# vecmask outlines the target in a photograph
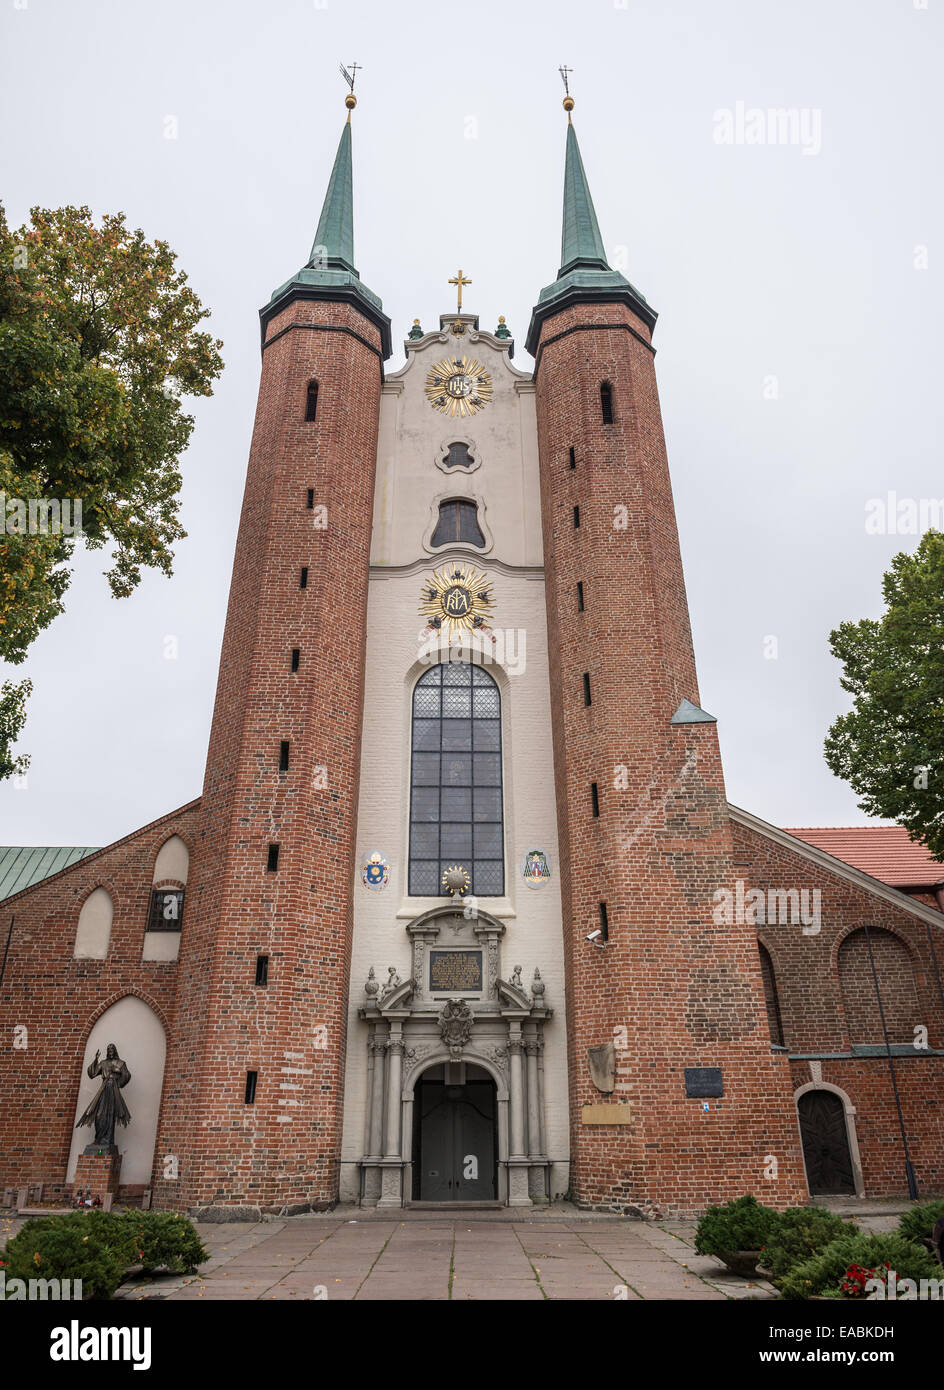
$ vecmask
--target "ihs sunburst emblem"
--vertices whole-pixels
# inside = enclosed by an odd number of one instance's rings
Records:
[[[490,401],[493,387],[490,374],[475,359],[469,360],[465,355],[451,359],[444,359],[428,371],[425,389],[428,400],[434,408],[453,417],[465,417],[476,413]]]
[[[423,583],[421,612],[428,620],[429,626],[435,629],[449,628],[450,632],[485,628],[492,608],[491,583],[487,575],[470,565],[450,564],[436,571]]]

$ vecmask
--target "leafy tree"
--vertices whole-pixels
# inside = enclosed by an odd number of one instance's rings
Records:
[[[912,839],[924,839],[935,859],[944,861],[944,535],[932,530],[924,536],[913,555],[898,554],[882,583],[887,609],[881,619],[842,623],[829,637],[832,652],[843,664],[842,687],[854,696],[854,708],[833,722],[825,742],[826,764],[859,794],[861,810],[905,825]]]
[[[181,395],[209,395],[222,369],[221,344],[198,327],[208,315],[165,241],[148,242],[142,231],[127,228],[123,214],[107,215],[97,227],[88,208],[32,209],[30,224],[11,232],[0,206],[0,488],[5,504],[0,517],[0,659],[18,665],[39,633],[63,610],[75,537],[55,526],[37,530],[24,505],[30,499],[57,499],[73,523],[75,502],[81,503],[81,530],[86,546],[113,550],[106,578],[116,598],[132,593],[145,566],[172,573],[173,543],[185,535],[179,521],[180,459],[195,422],[181,407]],[[14,769],[7,739],[10,716],[0,723],[0,778]]]

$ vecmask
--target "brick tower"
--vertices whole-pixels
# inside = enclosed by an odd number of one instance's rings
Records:
[[[568,96],[562,258],[557,280],[541,292],[526,343],[535,360],[551,692],[567,982],[573,1195],[580,1204],[663,1205],[689,1210],[751,1190],[773,1205],[806,1200],[786,1056],[772,1054],[754,926],[717,924],[712,894],[720,887],[734,887],[736,874],[715,722],[700,709],[691,635],[651,346],[656,315],[639,291],[608,266],[571,119]],[[597,1089],[588,1067],[588,1048],[615,1044],[615,1090]],[[710,1078],[685,1074],[695,1068],[720,1069],[722,1095],[687,1095]]]
[[[359,279],[353,256],[351,97],[310,260],[262,309],[262,373],[237,543],[203,793],[197,861],[180,961],[180,988],[155,1167],[158,1203],[179,1208],[207,1205],[286,1207],[326,1204],[337,1195],[363,688],[367,589],[382,363],[390,354],[390,325],[379,300]]]

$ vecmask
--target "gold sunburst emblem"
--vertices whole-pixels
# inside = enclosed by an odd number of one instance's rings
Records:
[[[428,371],[425,392],[432,407],[450,416],[463,418],[476,413],[490,401],[493,387],[490,374],[474,359],[470,360],[465,355],[449,359],[444,359]]]
[[[471,882],[470,875],[463,865],[451,865],[446,868],[442,876],[442,885],[447,895],[464,897],[468,893]]]
[[[430,626],[435,629],[448,628],[450,637],[456,630],[484,629],[493,605],[491,594],[491,579],[473,566],[452,563],[434,572],[423,584],[421,612],[428,620]]]

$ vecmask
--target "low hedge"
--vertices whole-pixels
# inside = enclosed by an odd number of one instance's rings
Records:
[[[773,1281],[778,1282],[796,1265],[810,1259],[834,1241],[856,1235],[857,1227],[821,1207],[795,1207],[773,1215],[770,1237],[760,1260],[761,1265],[770,1271]]]
[[[120,1226],[118,1218],[108,1213],[93,1210],[29,1219],[12,1239],[8,1241],[1,1257],[7,1279],[38,1279],[81,1280],[83,1299],[110,1299],[124,1278],[130,1262],[127,1234]]]
[[[931,1251],[935,1249],[932,1238],[934,1228],[937,1222],[944,1220],[944,1198],[934,1201],[914,1206],[902,1214],[898,1227],[898,1233],[908,1239],[924,1244]]]
[[[899,1279],[940,1278],[941,1268],[935,1258],[923,1247],[897,1234],[879,1235],[859,1234],[834,1241],[813,1257],[791,1267],[779,1285],[785,1299],[800,1300],[816,1296],[843,1298],[865,1283],[863,1278],[846,1281],[847,1274],[852,1267],[858,1267],[861,1272],[874,1271],[874,1277],[884,1278],[887,1273],[886,1265],[895,1271]],[[843,1291],[844,1280],[849,1286]]]
[[[754,1196],[746,1195],[720,1206],[709,1206],[699,1221],[696,1232],[695,1249],[697,1254],[715,1256],[724,1261],[728,1255],[741,1251],[758,1251],[767,1245],[774,1231],[777,1212],[757,1202]]]
[[[198,1266],[208,1258],[208,1254],[192,1222],[176,1213],[128,1210],[118,1218],[125,1229],[135,1258],[132,1263],[140,1263],[147,1274],[164,1267],[171,1273],[195,1273]]]
[[[82,1299],[110,1299],[131,1268],[141,1265],[146,1273],[162,1268],[175,1273],[192,1273],[209,1257],[191,1221],[174,1213],[127,1211],[120,1215],[91,1209],[29,1219],[8,1243],[0,1256],[0,1263],[8,1279],[57,1279],[82,1280]]]

